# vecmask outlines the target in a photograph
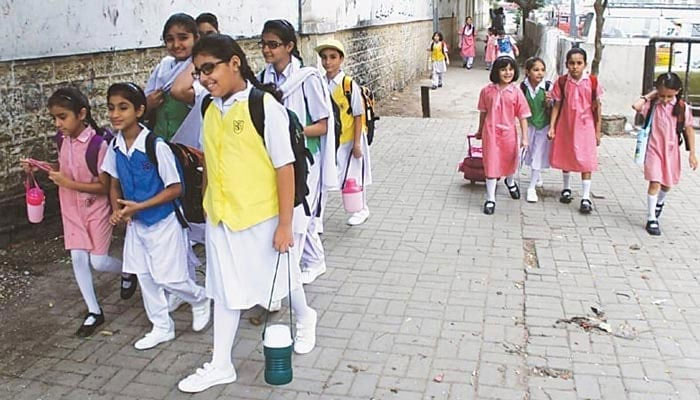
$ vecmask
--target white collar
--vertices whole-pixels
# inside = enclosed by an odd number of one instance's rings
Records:
[[[291,56],[291,61],[287,65],[283,71],[279,75],[276,71],[273,64],[268,64],[266,68],[268,74],[270,74],[275,79],[275,83],[280,80],[278,78],[280,75],[287,79],[297,70],[302,66],[300,62],[295,56]]]
[[[341,83],[346,75],[345,73],[341,68],[334,78],[328,80],[329,84],[331,81],[333,82],[337,85],[343,84]]]
[[[146,152],[146,138],[150,131],[145,126],[141,125],[141,129],[142,128],[133,144],[132,144],[131,148],[127,149],[126,143],[122,133],[120,130],[116,138],[115,145],[115,149],[120,149],[123,153],[128,155],[132,154],[135,149],[144,153]]]
[[[217,106],[221,110],[225,110],[224,109],[233,105],[237,101],[247,100],[250,92],[252,88],[252,84],[248,81],[246,81],[246,87],[245,89],[235,93],[228,97],[225,101],[218,97],[212,97],[213,101]]]
[[[542,89],[546,91],[546,80],[544,79],[535,87],[533,88],[531,84],[529,79],[526,77],[524,81],[526,86],[528,89],[530,93],[531,97],[535,97],[540,89]]]

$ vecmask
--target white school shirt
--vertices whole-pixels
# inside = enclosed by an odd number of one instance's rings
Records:
[[[310,120],[314,123],[329,117],[330,113],[328,108],[322,100],[325,98],[321,82],[316,79],[307,79],[302,85],[302,89],[306,99],[306,104],[310,116]],[[277,87],[281,86],[289,77],[301,68],[301,63],[293,56],[291,61],[279,75],[272,64],[268,64],[263,72],[264,76],[264,82],[271,82],[275,83]],[[306,126],[306,109],[302,110],[298,110],[290,104],[285,104],[288,108],[296,113],[302,125]]]
[[[116,179],[119,179],[116,161],[116,150],[121,152],[130,158],[136,150],[146,153],[146,138],[149,132],[144,126],[131,147],[127,149],[126,142],[120,130],[115,137],[116,149],[114,145],[110,144],[105,155],[101,170]],[[156,140],[155,153],[158,163],[158,172],[163,182],[165,187],[181,182],[176,163],[175,157],[168,145],[162,140]]]
[[[533,88],[529,79],[526,77],[524,81],[525,84],[528,89],[530,95],[533,99],[537,94],[540,89],[547,91],[546,90],[546,80],[544,79],[536,86],[538,87]]]
[[[286,109],[278,102],[272,98],[263,101],[265,117],[265,130],[264,135],[265,147],[274,168],[279,168],[295,161],[295,156],[289,138],[289,130],[288,132],[289,121]],[[212,98],[212,102],[220,111],[223,117],[237,101],[247,101],[252,87],[252,83],[248,82],[245,89],[230,96],[225,100],[215,97]],[[201,147],[204,148],[204,133],[201,134]]]
[[[351,104],[352,112],[353,116],[362,116],[364,113],[364,105],[360,88],[353,78],[351,85]],[[331,96],[332,96],[338,85],[342,85],[343,79],[346,75],[344,71],[340,70],[333,79],[326,78]]]
[[[184,60],[178,60],[171,56],[165,56],[153,70],[148,80],[144,89],[144,93],[148,95],[157,90],[161,90],[165,92],[169,92],[178,75],[187,68],[192,61],[191,57]]]

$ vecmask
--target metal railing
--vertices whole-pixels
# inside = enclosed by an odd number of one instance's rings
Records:
[[[700,38],[680,37],[652,37],[645,49],[644,67],[642,89],[642,94],[645,94],[652,90],[654,82],[657,65],[657,44],[664,43],[669,43],[668,72],[673,71],[674,57],[674,47],[677,45],[687,45],[687,51],[685,67],[683,93],[684,100],[688,103],[693,111],[693,115],[700,115],[700,93],[695,93],[691,94],[689,84],[691,72],[691,57],[693,44],[700,44]],[[700,77],[700,70],[698,74]]]

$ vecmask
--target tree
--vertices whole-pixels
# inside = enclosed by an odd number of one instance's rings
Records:
[[[591,71],[592,75],[598,75],[600,63],[602,58],[602,54],[604,47],[602,43],[602,35],[605,18],[604,13],[608,5],[608,0],[595,0],[594,4],[594,8],[596,16],[596,27],[594,44],[595,48],[594,58],[592,62]]]
[[[535,10],[543,6],[546,0],[508,0],[508,1],[517,5],[520,7],[522,14],[522,20],[521,24],[523,35],[525,32],[525,28],[527,19],[531,11]]]

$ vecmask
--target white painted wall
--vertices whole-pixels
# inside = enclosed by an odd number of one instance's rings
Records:
[[[195,17],[201,12],[212,12],[218,16],[222,32],[237,36],[252,36],[260,34],[264,22],[269,19],[286,18],[296,26],[298,21],[298,0],[90,0],[0,0],[0,61],[43,57],[158,46],[162,44],[161,35],[164,23],[171,14],[184,11]]]

